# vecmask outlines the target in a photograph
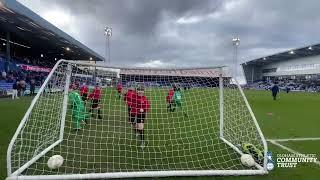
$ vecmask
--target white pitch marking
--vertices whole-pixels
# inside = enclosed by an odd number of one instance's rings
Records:
[[[277,143],[277,142],[272,140],[268,140],[269,142],[277,146],[290,152],[294,154],[298,155],[302,157],[307,158],[307,156],[306,156],[303,154],[302,154],[299,152],[285,146],[280,144],[281,143]],[[312,162],[320,166],[320,162],[318,161],[314,162]]]
[[[296,138],[282,139],[267,139],[267,141],[283,142],[290,141],[313,141],[320,140],[320,137],[310,137],[306,138]]]

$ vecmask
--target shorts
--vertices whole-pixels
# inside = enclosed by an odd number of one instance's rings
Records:
[[[94,109],[99,108],[99,104],[100,100],[96,99],[93,99],[92,102],[92,108]]]
[[[134,123],[136,119],[136,123],[144,123],[145,122],[146,114],[145,113],[141,114],[130,114],[130,119],[132,123]]]
[[[181,107],[182,106],[182,102],[180,101],[175,101],[174,103],[174,107],[175,106]]]
[[[166,100],[168,104],[173,104],[173,100],[168,98]]]
[[[87,99],[87,93],[83,93],[82,96],[82,101],[86,101]]]

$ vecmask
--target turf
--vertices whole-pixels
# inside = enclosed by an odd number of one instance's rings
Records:
[[[264,131],[265,136],[271,139],[284,138],[307,137],[320,137],[319,124],[320,124],[319,120],[320,114],[319,108],[320,102],[320,94],[316,93],[305,93],[301,92],[281,93],[278,96],[278,100],[274,101],[271,98],[271,93],[264,91],[247,91],[247,95],[250,103],[256,116],[259,121],[260,126],[262,126]]]
[[[216,133],[216,120],[207,123],[195,128],[193,122],[178,120],[182,117],[177,113],[169,115],[174,121],[169,123],[167,118],[158,119],[153,122],[151,117],[146,124],[146,128],[155,132],[152,134],[163,134],[163,137],[148,135],[149,142],[156,142],[164,144],[166,146],[161,146],[154,144],[148,144],[154,149],[147,149],[153,153],[137,153],[137,142],[131,135],[131,130],[126,121],[126,111],[123,105],[124,109],[114,112],[106,108],[108,114],[104,119],[108,120],[117,113],[121,112],[121,120],[117,121],[113,120],[112,121],[100,122],[96,119],[92,119],[87,128],[92,130],[85,130],[76,134],[71,132],[71,128],[66,130],[68,137],[75,147],[79,147],[77,143],[85,141],[80,148],[68,149],[68,153],[73,155],[67,159],[75,158],[77,154],[86,154],[78,163],[86,169],[77,168],[69,169],[66,171],[81,172],[96,168],[93,163],[88,163],[89,160],[97,155],[106,153],[110,154],[111,159],[106,159],[110,162],[117,162],[119,163],[103,164],[98,169],[98,171],[107,169],[111,171],[117,169],[117,164],[130,170],[134,170],[139,167],[130,162],[137,158],[147,169],[151,169],[160,167],[164,169],[182,169],[186,167],[194,167],[198,166],[206,168],[211,168],[209,162],[213,162],[210,158],[210,154],[200,153],[200,151],[209,152],[213,152],[215,149],[220,148],[233,154],[232,150],[225,147],[213,147],[210,143],[206,145],[209,149],[201,149],[196,147],[202,147],[201,143],[207,143],[211,141],[204,141],[203,138],[211,136],[202,136]],[[256,116],[266,137],[271,138],[316,137],[320,137],[317,127],[319,127],[317,106],[320,101],[319,94],[297,93],[282,94],[279,100],[273,101],[269,92],[261,91],[246,91],[246,94]],[[5,168],[6,164],[6,148],[21,118],[31,102],[31,98],[26,97],[19,100],[14,101],[7,99],[0,99],[1,119],[0,124],[2,128],[0,132],[1,138],[0,161],[0,178],[6,177],[6,172]],[[259,177],[259,179],[316,179],[320,176],[319,166],[312,164],[304,164],[294,169],[289,169],[277,168],[268,175]],[[315,149],[320,149],[319,143],[304,145],[301,141],[299,152],[306,153],[317,153]],[[184,147],[182,140],[186,137],[200,144],[194,148]],[[269,148],[274,154],[279,153],[288,153],[283,150],[275,146],[269,144]],[[217,177],[217,179],[257,179],[257,177]],[[117,151],[105,152],[103,149],[112,143]],[[128,139],[127,146],[121,147],[122,142],[114,141],[119,137],[125,137],[119,139]],[[156,109],[164,109],[161,113],[166,115],[165,108],[165,103]],[[101,149],[98,151],[89,151],[94,144],[100,144],[94,149]],[[215,104],[205,104],[197,104],[202,107],[215,106]],[[109,99],[114,98],[113,103],[118,104],[116,96],[110,95]],[[38,166],[43,166],[47,160],[44,157]],[[67,144],[62,144],[56,151],[61,151]],[[194,118],[206,118],[201,114],[196,114]],[[224,167],[231,164],[215,164],[215,166]],[[217,144],[217,140],[212,137],[211,144]],[[154,159],[160,157],[159,161],[149,161],[150,157]],[[124,152],[128,158],[125,161],[122,157]],[[197,129],[195,134],[190,135],[191,130]],[[196,179],[209,179],[212,177],[200,177]],[[169,142],[164,139],[175,139],[175,141]],[[191,151],[177,151],[184,148]],[[104,139],[112,135],[116,138]],[[207,128],[207,124],[212,125],[213,128]],[[169,158],[172,157],[178,157],[183,159]],[[181,127],[177,133],[177,126]],[[107,130],[110,134],[103,134]],[[176,154],[167,154],[174,151]],[[38,173],[34,170],[29,173]],[[151,99],[151,101],[157,101],[157,99]],[[69,117],[67,123],[71,123]],[[226,153],[220,153],[220,157]],[[194,179],[193,176],[187,179]],[[164,131],[165,126],[168,130]],[[170,136],[178,136],[173,138]],[[223,146],[219,142],[219,146]],[[232,159],[235,157],[227,157]],[[67,127],[73,126],[70,124]]]
[[[117,92],[113,89],[106,89],[103,94],[104,98],[101,100],[103,119],[90,118],[87,125],[81,131],[74,132],[74,125],[71,120],[71,110],[68,110],[63,142],[45,155],[24,172],[25,175],[58,174],[100,173],[126,171],[182,170],[201,169],[205,170],[214,169],[246,169],[240,163],[238,154],[226,144],[218,138],[218,130],[219,114],[217,106],[218,90],[210,88],[211,89],[193,89],[184,93],[185,100],[184,111],[188,114],[186,118],[180,108],[172,113],[167,112],[165,100],[166,91],[162,89],[148,89],[145,93],[152,105],[145,124],[146,146],[143,150],[139,146],[141,142],[133,133],[131,126],[128,122],[126,106],[122,99],[117,99]],[[46,129],[55,129],[61,123],[58,121],[59,103],[62,99],[60,94],[44,95],[35,106],[38,112],[32,113],[25,128],[25,133],[16,146],[16,150],[13,154],[13,168],[20,166],[18,162],[25,162],[31,159],[34,151],[42,152],[37,147],[47,147],[54,142],[53,138],[59,129],[47,132]],[[47,159],[55,154],[59,154],[65,157],[65,163],[56,171],[51,171],[46,166]],[[24,139],[32,139],[29,145]],[[34,135],[36,131],[41,131],[40,135]],[[46,106],[50,103],[50,108],[42,108]]]
[[[280,143],[300,153],[309,154],[316,154],[316,158],[317,157],[319,161],[320,159],[320,148],[317,147],[320,147],[320,140],[314,140],[316,141],[311,140],[308,140],[304,141],[292,141],[282,142]]]

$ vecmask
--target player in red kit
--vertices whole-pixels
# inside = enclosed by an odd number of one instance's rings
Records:
[[[82,98],[82,101],[86,104],[88,94],[89,90],[87,85],[85,84],[87,83],[83,83],[83,84],[80,88],[80,94]]]
[[[121,83],[117,84],[117,91],[119,96],[119,100],[121,98],[121,94],[123,89],[123,87]]]
[[[128,121],[131,122],[130,116],[130,112],[132,107],[133,97],[136,93],[133,87],[129,87],[125,95],[124,96],[124,100],[127,105],[128,111]]]
[[[166,99],[168,106],[167,107],[167,111],[168,111],[172,112],[173,110],[172,111],[173,101],[174,91],[174,87],[172,87],[169,91],[167,97],[166,95]]]
[[[150,103],[147,98],[144,94],[144,89],[145,88],[139,87],[136,92],[138,93],[133,94],[132,99],[132,106],[130,112],[130,118],[135,132],[138,132],[140,136],[141,142],[141,148],[143,149],[145,145],[144,138],[144,124],[146,117],[147,112],[150,110]],[[135,121],[136,118],[136,123]]]
[[[95,109],[97,109],[98,113],[98,118],[101,119],[102,119],[101,112],[99,104],[101,98],[102,90],[98,83],[97,84],[94,89],[89,96],[89,100],[90,99],[92,100],[92,104],[91,108],[89,112],[91,112]],[[93,114],[92,115],[93,117]]]

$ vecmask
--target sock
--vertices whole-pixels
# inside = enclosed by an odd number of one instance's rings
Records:
[[[134,134],[138,133],[137,132],[136,125],[137,124],[133,122],[132,125]]]
[[[98,108],[98,118],[101,119],[102,119],[101,112],[100,108],[99,110]]]
[[[144,130],[138,130],[140,134],[140,137],[141,141],[144,141]]]
[[[91,108],[89,111],[90,114],[91,112],[91,117],[94,117],[93,109]]]

